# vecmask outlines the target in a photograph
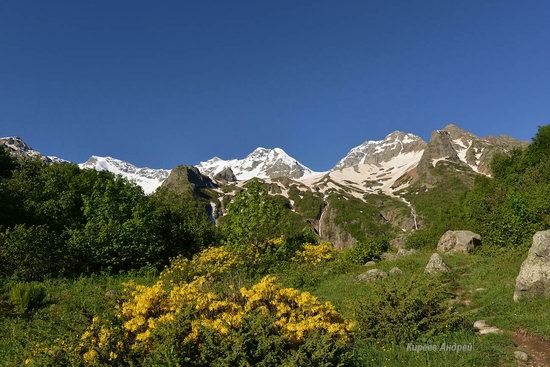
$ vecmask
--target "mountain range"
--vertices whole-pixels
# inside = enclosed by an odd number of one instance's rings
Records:
[[[339,247],[344,247],[361,238],[364,231],[372,231],[383,226],[395,228],[397,232],[417,229],[423,222],[423,217],[417,218],[415,206],[420,194],[448,183],[449,176],[463,183],[464,187],[470,186],[476,175],[491,176],[490,162],[496,153],[506,154],[514,149],[526,146],[527,142],[519,141],[507,136],[479,137],[452,124],[433,132],[428,142],[413,134],[399,131],[394,131],[381,140],[368,140],[352,149],[327,172],[315,172],[286,153],[283,149],[259,147],[242,159],[225,160],[217,157],[201,162],[195,166],[179,166],[174,169],[141,168],[124,161],[110,157],[91,156],[87,161],[79,164],[80,168],[107,171],[124,177],[142,187],[146,194],[153,194],[160,186],[179,187],[191,187],[193,193],[207,202],[208,211],[214,222],[225,214],[227,205],[251,178],[258,178],[268,186],[271,194],[281,196],[288,201],[289,208],[311,224],[320,236],[335,243]],[[52,156],[46,156],[34,150],[20,138],[16,137],[0,138],[0,145],[4,145],[13,155],[43,160],[47,163],[67,163],[68,161]]]
[[[472,171],[490,176],[490,161],[496,152],[508,152],[513,149],[525,146],[526,142],[519,141],[507,136],[492,136],[480,138],[450,123],[445,128],[432,132],[431,146],[420,137],[413,134],[396,131],[389,134],[382,140],[369,140],[353,148],[328,172],[315,172],[289,155],[281,148],[267,148],[259,147],[242,159],[223,160],[217,156],[196,165],[201,173],[214,179],[224,179],[228,181],[245,181],[253,178],[268,179],[287,178],[319,186],[335,187],[329,183],[352,182],[364,189],[390,191],[392,185],[399,177],[419,165],[421,161],[434,165],[446,161],[459,162],[469,167]],[[141,186],[146,193],[153,193],[170,174],[170,169],[139,168],[128,162],[111,157],[104,157],[92,155],[87,161],[79,164],[80,168],[103,170],[125,177]],[[64,163],[69,161],[53,156],[46,156],[33,149],[19,137],[0,137],[0,145],[4,145],[12,154],[21,157],[37,158],[49,163],[53,162]]]

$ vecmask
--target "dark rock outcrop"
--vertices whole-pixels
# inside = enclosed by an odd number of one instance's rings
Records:
[[[230,167],[226,167],[221,171],[214,176],[214,179],[219,180],[227,181],[228,182],[233,182],[238,180]]]
[[[180,165],[173,169],[170,174],[162,184],[160,189],[172,191],[177,193],[190,192],[195,195],[204,196],[203,189],[208,189],[216,187],[212,180],[208,176],[202,175],[196,167]]]

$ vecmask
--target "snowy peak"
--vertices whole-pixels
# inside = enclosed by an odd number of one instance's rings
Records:
[[[268,148],[258,147],[243,159],[223,160],[216,157],[204,162],[200,162],[196,167],[204,174],[212,178],[228,168],[233,172],[237,180],[247,180],[255,177],[260,178],[276,178],[285,177],[295,179],[299,179],[316,173],[290,156],[282,148]]]
[[[0,140],[0,145],[4,146],[8,151],[12,155],[19,158],[27,158],[38,159],[43,161],[47,163],[68,163],[68,161],[59,158],[54,156],[45,156],[41,153],[33,149],[19,137],[2,137]]]
[[[346,156],[337,163],[333,170],[341,169],[362,164],[379,164],[384,162],[388,162],[400,155],[404,155],[410,153],[420,152],[425,148],[426,144],[423,139],[416,135],[399,131],[394,131],[386,136],[383,140],[374,141],[372,140],[366,141],[362,144],[350,150]]]
[[[141,186],[146,194],[150,194],[154,192],[170,174],[170,170],[163,169],[139,168],[130,163],[111,157],[102,157],[93,155],[84,163],[79,164],[79,167],[83,169],[93,169],[97,171],[108,171],[117,175],[120,175]]]

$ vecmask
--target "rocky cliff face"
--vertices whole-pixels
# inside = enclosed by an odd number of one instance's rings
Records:
[[[439,162],[451,162],[457,164],[462,164],[462,163],[454,146],[450,133],[444,130],[433,131],[431,137],[424,151],[418,165],[418,171],[422,172],[433,167],[436,167]]]
[[[216,187],[215,183],[208,177],[200,173],[200,172],[196,167],[181,165],[173,169],[170,174],[162,184],[161,188],[180,193],[189,192],[198,195],[202,195],[202,189],[211,189]]]
[[[327,241],[333,243],[336,248],[341,249],[351,247],[358,241],[353,236],[342,228],[342,226],[336,223],[337,210],[328,206],[323,209],[323,211],[318,226],[318,230],[319,236],[322,241]]]
[[[500,137],[491,136],[484,138],[480,138],[453,124],[449,124],[442,131],[448,133],[452,145],[460,160],[469,166],[474,172],[486,175],[491,175],[490,163],[493,157],[496,153],[508,153],[517,148],[521,148],[527,146],[527,142],[519,141],[507,136],[498,136]]]
[[[337,163],[333,170],[341,169],[364,164],[378,164],[390,161],[401,155],[405,155],[408,153],[421,151],[425,148],[426,144],[423,139],[415,135],[398,131],[394,131],[382,140],[376,141],[367,141],[360,145],[350,150],[346,156]]]
[[[225,167],[224,169],[215,175],[214,174],[214,179],[229,182],[233,182],[238,180],[230,167]]]

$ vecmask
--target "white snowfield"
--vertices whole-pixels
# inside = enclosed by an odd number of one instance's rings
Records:
[[[268,149],[263,147],[259,147],[243,159],[239,159],[225,160],[215,157],[205,162],[201,162],[196,166],[200,172],[208,176],[212,177],[229,167],[239,181],[252,179],[256,177],[263,179],[274,177],[274,173],[268,173],[276,167],[280,170],[276,172],[278,176],[286,176],[291,177],[291,173],[297,179],[313,175],[318,174],[288,155],[283,149],[279,148]]]
[[[79,167],[85,169],[94,169],[98,171],[108,171],[114,174],[124,177],[142,187],[145,194],[152,194],[170,174],[171,170],[163,169],[140,168],[121,160],[110,157],[92,156],[84,163],[79,164]]]
[[[387,161],[396,156],[405,152],[422,150],[416,147],[425,146],[423,139],[413,134],[394,131],[386,136],[383,140],[369,140],[351,149],[346,156],[339,161],[333,169],[340,169],[357,165],[371,163],[379,163]]]
[[[335,169],[325,174],[320,174],[300,180],[300,182],[308,186],[316,188],[320,192],[325,193],[331,190],[338,190],[345,186],[354,190],[348,193],[359,198],[363,198],[364,194],[375,193],[381,193],[391,195],[397,190],[392,188],[397,180],[409,171],[415,168],[418,164],[424,151],[417,151],[400,154],[387,161],[374,164],[370,163],[353,166],[340,169]]]

